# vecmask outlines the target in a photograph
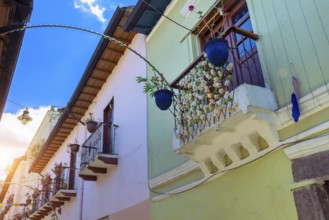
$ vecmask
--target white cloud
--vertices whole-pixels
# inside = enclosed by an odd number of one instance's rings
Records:
[[[4,171],[7,165],[12,164],[13,160],[18,157],[23,156],[30,142],[34,136],[42,121],[46,113],[51,107],[41,107],[37,109],[29,109],[29,113],[33,120],[26,125],[22,125],[20,121],[16,118],[21,115],[23,110],[20,111],[15,114],[9,113],[4,113],[1,120],[0,125],[0,179],[4,179],[6,175]]]
[[[104,17],[104,12],[106,11],[105,7],[101,6],[98,2],[98,0],[74,0],[74,7],[81,10],[82,12],[86,13],[90,13],[96,16],[99,21],[105,24],[106,20]]]

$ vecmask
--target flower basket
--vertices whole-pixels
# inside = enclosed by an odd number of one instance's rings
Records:
[[[96,131],[98,127],[98,122],[94,121],[87,121],[86,124],[88,132],[92,133],[96,132]]]
[[[205,48],[204,50],[207,55],[208,61],[212,64],[217,67],[223,66],[228,59],[229,54],[228,47],[228,42],[223,38],[215,38],[210,40],[206,43]]]
[[[30,199],[26,199],[26,204],[30,204],[32,200]]]
[[[163,89],[156,91],[154,94],[155,98],[155,102],[158,107],[162,110],[167,110],[171,106],[172,102],[173,93],[169,90],[165,89]]]

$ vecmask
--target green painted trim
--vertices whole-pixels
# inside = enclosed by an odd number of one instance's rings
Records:
[[[326,108],[322,110],[305,118],[300,121],[282,129],[278,131],[280,141],[282,141],[294,136],[298,134],[311,128],[321,124],[327,121],[329,121],[329,108]]]

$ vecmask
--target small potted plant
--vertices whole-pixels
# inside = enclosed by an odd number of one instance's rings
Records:
[[[61,174],[62,170],[62,164],[60,163],[61,164],[55,163],[54,165],[54,169],[51,170],[56,174],[54,175],[59,176]]]
[[[168,89],[168,87],[163,79],[163,78],[156,76],[151,77],[151,79],[138,76],[135,80],[139,83],[145,83],[144,88],[144,93],[148,93],[151,97],[155,97],[155,102],[158,108],[162,110],[168,110],[172,103],[173,93],[173,92]]]
[[[32,200],[31,201],[31,196],[28,192],[26,195],[26,204],[30,204]]]
[[[85,123],[87,127],[87,129],[89,133],[93,133],[96,132],[96,131],[98,127],[98,122],[93,118],[93,114],[91,113],[89,113],[90,117],[87,119],[86,119]]]
[[[45,189],[46,187],[47,189],[50,184],[52,180],[52,179],[49,173],[48,173],[44,176],[43,177],[41,180],[41,183],[44,189]]]
[[[40,192],[38,188],[34,188],[34,191],[32,195],[33,200],[35,200],[39,197],[40,193]]]

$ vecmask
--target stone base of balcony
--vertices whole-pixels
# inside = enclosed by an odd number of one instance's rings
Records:
[[[205,176],[211,175],[219,171],[224,171],[247,163],[263,155],[272,150],[278,145],[278,135],[274,125],[276,117],[274,111],[278,108],[273,94],[270,89],[244,84],[236,88],[234,92],[234,104],[238,106],[236,110],[229,117],[221,119],[217,122],[207,127],[193,139],[184,142],[177,138],[175,134],[173,140],[173,148],[177,153],[185,155],[199,164]]]
[[[108,169],[117,165],[118,163],[118,155],[100,154],[98,154],[95,158],[86,165],[84,167],[79,173],[79,177],[87,181],[97,181],[98,176],[106,174]]]

